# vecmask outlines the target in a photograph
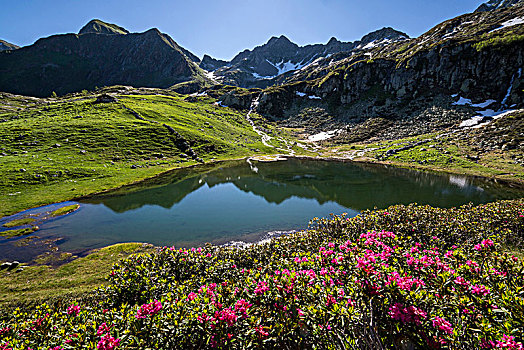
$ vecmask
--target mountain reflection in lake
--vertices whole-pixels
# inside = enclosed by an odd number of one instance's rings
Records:
[[[395,204],[419,203],[440,207],[450,207],[470,203],[479,204],[499,199],[521,197],[523,193],[488,181],[475,180],[454,175],[439,175],[383,166],[338,162],[291,159],[286,161],[271,162],[239,161],[222,163],[218,165],[205,165],[176,171],[164,176],[102,196],[80,201],[81,208],[73,214],[43,224],[37,235],[43,238],[63,238],[60,244],[61,249],[69,251],[82,251],[115,243],[136,241],[152,243],[156,245],[196,246],[208,242],[219,244],[234,240],[255,241],[268,232],[277,230],[282,231],[306,228],[310,219],[345,212],[352,216],[365,209],[382,208]]]

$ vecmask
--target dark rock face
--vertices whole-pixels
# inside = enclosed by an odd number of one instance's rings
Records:
[[[516,6],[498,11],[481,12],[465,15],[442,23],[416,39],[406,40],[379,47],[372,47],[350,56],[341,56],[329,66],[319,66],[292,77],[290,83],[264,90],[258,108],[259,112],[278,120],[293,118],[309,108],[322,108],[339,123],[361,123],[372,118],[382,118],[387,121],[381,124],[388,125],[389,121],[408,126],[415,120],[431,122],[437,129],[460,123],[463,119],[475,114],[480,109],[456,104],[460,97],[471,99],[474,105],[489,100],[495,100],[489,108],[495,110],[524,108],[524,25],[519,24],[508,27],[502,25],[515,18],[524,17],[524,6]],[[421,127],[421,132],[431,132]],[[439,118],[445,122],[439,123]]]
[[[298,71],[324,57],[328,57],[341,52],[347,52],[346,56],[356,50],[360,50],[367,45],[373,43],[372,46],[379,46],[409,38],[406,34],[390,28],[384,28],[367,35],[357,42],[342,42],[332,37],[328,43],[309,45],[301,47],[290,41],[286,36],[273,37],[265,44],[257,47],[252,50],[245,50],[233,58],[231,62],[215,60],[206,55],[199,66],[204,69],[214,71],[214,75],[224,83],[244,87],[266,87],[281,81]]]
[[[16,45],[10,43],[4,40],[1,40],[0,38],[0,51],[5,51],[18,49],[19,47]]]
[[[56,35],[38,40],[35,44],[8,53],[0,52],[0,90],[20,94],[36,96],[48,96],[54,91],[59,94],[112,85],[124,85],[165,88],[175,84],[192,80],[203,73],[197,65],[198,58],[178,45],[173,39],[154,28],[145,32],[121,35],[109,35],[89,32],[79,35],[74,34]]]
[[[491,0],[481,5],[477,8],[475,12],[484,12],[498,9],[502,8],[506,8],[514,6],[518,4],[522,4],[524,0]]]
[[[200,64],[200,67],[208,71],[213,71],[228,64],[228,62],[226,61],[215,59],[211,57],[208,55],[204,55],[202,60]]]

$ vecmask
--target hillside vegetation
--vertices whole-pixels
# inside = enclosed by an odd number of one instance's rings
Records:
[[[22,97],[11,96],[4,100],[0,119],[0,154],[2,165],[0,169],[0,216],[31,207],[75,198],[128,184],[176,168],[215,160],[239,158],[259,154],[275,153],[275,149],[262,144],[260,136],[254,132],[243,111],[234,110],[217,105],[214,99],[207,97],[191,97],[191,102],[187,101],[188,97],[164,91],[164,95],[141,94],[116,95],[118,102],[106,103],[97,103],[94,95],[45,101],[34,99],[29,102],[21,102]],[[266,130],[277,132],[274,127],[253,115],[256,122],[264,124]]]

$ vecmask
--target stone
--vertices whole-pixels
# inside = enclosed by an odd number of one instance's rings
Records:
[[[115,98],[115,97],[108,94],[102,94],[98,96],[95,103],[111,103],[119,101]]]

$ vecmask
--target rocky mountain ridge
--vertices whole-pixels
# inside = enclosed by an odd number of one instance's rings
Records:
[[[372,130],[375,134],[394,138],[461,125],[471,126],[488,121],[506,111],[524,108],[524,78],[522,74],[524,63],[524,6],[501,7],[497,10],[471,13],[441,23],[419,37],[382,46],[369,47],[358,52],[336,54],[328,58],[324,58],[284,79],[283,84],[251,93],[253,97],[259,97],[258,112],[281,122],[285,125],[310,127],[313,120],[315,130],[339,129],[344,132],[362,128]],[[228,94],[221,100],[235,102],[242,108],[249,108],[241,102],[252,100],[244,93],[238,98]],[[398,130],[389,134],[384,130]]]
[[[270,38],[268,42],[251,50],[246,49],[237,55],[229,62],[214,59],[206,55],[201,62],[200,67],[212,72],[215,79],[222,83],[249,88],[254,87],[266,87],[274,84],[286,76],[311,65],[319,59],[343,52],[357,52],[365,48],[386,45],[393,42],[409,39],[408,35],[392,28],[386,27],[368,34],[358,41],[354,42],[342,42],[333,37],[325,44],[318,44],[299,46],[291,41],[284,35]]]
[[[118,34],[129,34],[129,31],[122,27],[110,23],[104,22],[98,19],[93,19],[84,26],[79,32],[79,34],[95,33],[96,34],[111,34],[109,35]]]
[[[32,45],[8,52],[0,52],[0,91],[35,96],[48,96],[53,92],[61,94],[104,86],[120,84],[125,85],[167,88],[179,83],[185,83],[196,80],[205,81],[204,72],[198,67],[199,59],[187,50],[179,46],[172,38],[155,28],[142,33],[129,33],[123,28],[94,19],[81,29],[79,34],[62,34],[40,39]]]

